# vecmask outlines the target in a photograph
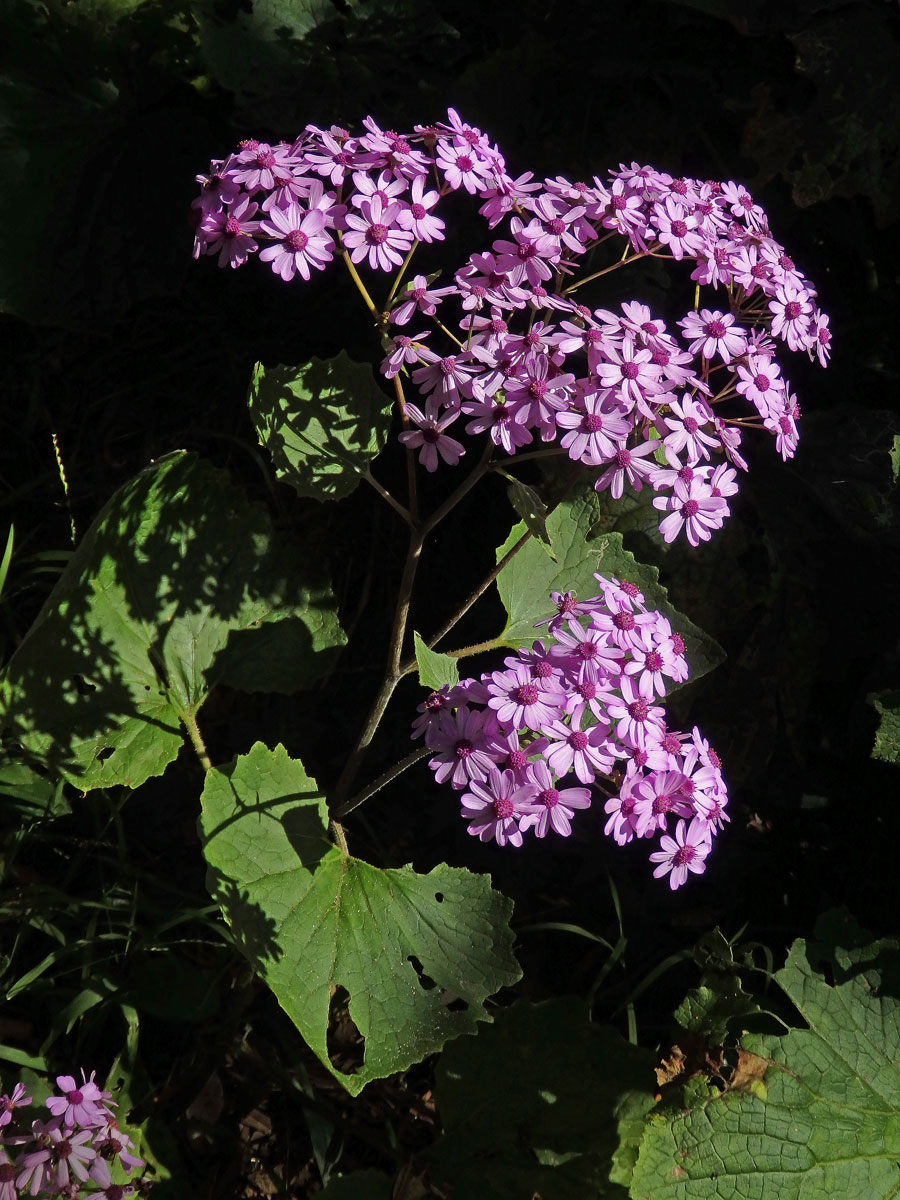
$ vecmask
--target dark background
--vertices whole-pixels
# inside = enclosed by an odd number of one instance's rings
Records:
[[[675,604],[724,646],[726,663],[674,699],[678,720],[701,725],[723,757],[734,814],[704,877],[675,896],[651,880],[641,849],[621,851],[603,839],[601,813],[587,814],[570,841],[506,854],[467,839],[452,797],[435,788],[423,766],[377,797],[348,827],[352,850],[381,864],[449,862],[485,871],[516,901],[517,924],[566,920],[616,940],[619,928],[608,880],[618,895],[630,952],[594,998],[598,1019],[617,1021],[633,1001],[643,1045],[665,1044],[674,1005],[695,977],[688,966],[654,973],[714,925],[769,945],[775,958],[828,907],[843,904],[878,933],[894,927],[900,788],[896,768],[869,758],[878,717],[866,696],[898,685],[898,520],[889,449],[899,431],[900,325],[900,11],[894,2],[824,2],[438,3],[427,0],[180,3],[7,5],[0,56],[0,536],[14,522],[17,546],[0,609],[0,647],[7,658],[27,631],[72,544],[114,490],[155,456],[185,446],[228,468],[306,553],[327,556],[351,645],[328,686],[291,699],[216,693],[200,716],[214,762],[280,738],[327,787],[375,687],[404,543],[398,521],[359,494],[339,506],[319,506],[271,484],[244,405],[252,363],[295,363],[345,347],[361,362],[380,356],[366,313],[338,271],[286,287],[257,261],[234,273],[190,258],[194,176],[245,136],[289,140],[308,122],[356,127],[365,114],[401,131],[442,117],[450,104],[499,143],[511,171],[587,178],[636,159],[673,173],[744,181],[768,211],[773,232],[817,288],[835,338],[827,372],[785,353],[784,366],[804,410],[798,458],[785,466],[761,439],[728,527],[703,548],[667,551],[637,532],[625,536],[637,556],[658,565]],[[234,1049],[238,1029],[252,1028],[264,1063],[304,1055],[267,995],[251,988],[233,1012],[213,1007],[200,1024],[146,1007],[145,1091],[190,1153],[195,1184],[228,1140],[241,1089],[271,1111],[263,1070]],[[150,878],[165,876],[186,906],[204,904],[203,872],[193,824],[199,786],[195,765],[181,759],[122,808],[128,861]],[[430,546],[413,615],[416,628],[433,629],[488,567],[513,518],[500,486],[490,483],[472,496]],[[523,932],[518,949],[528,996],[588,992],[601,963],[580,941]],[[428,1065],[353,1104],[315,1085],[351,1131],[344,1168],[392,1161],[380,1124],[385,1109],[428,1091]],[[41,886],[47,861],[89,841],[100,822],[88,803],[34,836],[4,887]],[[70,920],[124,859],[83,854],[68,872],[58,918]],[[401,688],[367,765],[372,776],[406,752],[409,717],[421,691]],[[53,1053],[115,1054],[110,1026],[99,1020],[59,1039]],[[651,272],[625,281],[608,302],[638,296],[666,309],[678,286]],[[185,1112],[209,1072],[221,1082],[222,1103],[198,1134]],[[40,1042],[39,1015],[54,1004],[50,987],[14,1015],[23,1046]],[[501,612],[488,604],[460,631],[463,642],[497,633]],[[231,1196],[250,1168],[232,1146],[218,1196]],[[223,948],[198,964],[218,986],[234,965]],[[115,960],[117,986],[132,995],[141,957]],[[392,447],[378,466],[388,481],[401,467]],[[12,793],[0,821],[12,829],[18,810]],[[68,485],[64,493],[54,451],[54,434]],[[313,1194],[316,1171],[292,1193]],[[441,479],[428,481],[426,495],[445,494]],[[310,1157],[305,1133],[294,1157]]]

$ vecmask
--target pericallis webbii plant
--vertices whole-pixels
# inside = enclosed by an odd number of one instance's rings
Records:
[[[665,542],[683,535],[695,547],[723,524],[747,464],[740,451],[744,430],[766,430],[785,461],[796,452],[799,405],[775,355],[778,341],[826,365],[830,350],[829,321],[817,306],[815,290],[770,231],[764,211],[738,183],[680,178],[635,162],[590,183],[510,174],[499,148],[450,108],[447,121],[403,135],[381,129],[370,116],[361,135],[309,125],[293,143],[266,144],[250,138],[199,178],[194,253],[237,268],[257,253],[286,283],[342,261],[378,326],[385,352],[379,368],[394,389],[404,448],[428,471],[457,467],[468,451],[460,436],[487,439],[476,469],[435,514],[420,517],[412,462],[405,506],[367,471],[366,479],[410,525],[410,542],[381,689],[338,788],[338,817],[372,794],[374,786],[348,799],[353,777],[404,668],[401,660],[416,563],[426,537],[464,494],[500,461],[563,453],[589,471],[597,492],[651,491]],[[654,873],[677,887],[704,868],[714,835],[726,819],[727,796],[718,757],[695,727],[689,735],[668,729],[661,703],[668,685],[688,677],[683,640],[632,581],[596,575],[600,592],[589,599],[557,591],[546,637],[505,660],[505,668],[437,688],[419,708],[412,735],[423,738],[436,780],[457,790],[471,835],[519,847],[526,833],[569,835],[575,812],[589,807],[594,787],[605,795],[606,832],[619,843],[658,838]],[[681,264],[695,284],[695,307],[670,325],[636,298],[613,310],[579,303],[583,286],[646,258]],[[493,240],[445,277],[417,274],[403,286],[418,246],[445,240],[441,201],[452,191],[476,198]],[[371,297],[379,273],[394,274],[382,303]]]

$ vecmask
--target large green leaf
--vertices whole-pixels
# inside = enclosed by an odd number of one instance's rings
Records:
[[[182,745],[181,720],[195,716],[214,681],[222,679],[236,687],[259,682],[245,660],[260,626],[265,648],[273,654],[274,620],[284,620],[295,687],[325,671],[333,649],[344,641],[327,585],[304,565],[302,581],[292,550],[276,543],[265,511],[248,503],[225,475],[193,455],[178,452],[152,465],[116,493],[85,535],[29,633],[8,666],[0,695],[6,727],[31,755],[84,790],[116,784],[135,786],[163,771]]]
[[[599,588],[594,573],[630,581],[640,587],[649,608],[659,609],[685,641],[692,680],[701,677],[721,662],[724,656],[720,646],[668,602],[666,589],[660,583],[657,568],[639,563],[623,546],[621,533],[592,534],[600,518],[601,505],[593,489],[556,507],[545,522],[556,561],[536,539],[531,539],[501,571],[496,581],[499,593],[509,618],[502,636],[502,644],[516,649],[530,645],[540,635],[534,624],[554,614],[549,597],[550,591],[573,592],[583,599],[598,594]],[[518,523],[497,552],[498,562],[526,531],[526,524]]]
[[[458,1200],[525,1200],[538,1193],[543,1200],[582,1200],[586,1197],[625,1197],[646,1112],[653,1104],[652,1054],[627,1043],[614,1028],[591,1023],[585,1002],[570,996],[539,1004],[520,1002],[496,1014],[494,1024],[449,1046],[440,1059],[435,1098],[445,1134],[429,1154],[432,1176],[440,1188]]]
[[[519,978],[510,929],[511,901],[491,890],[489,878],[441,865],[423,876],[406,867],[384,871],[343,853],[328,841],[324,798],[299,761],[290,759],[282,745],[271,751],[258,742],[247,755],[208,773],[202,797],[201,833],[210,870],[208,884],[245,952],[315,1053],[353,1095],[370,1080],[402,1069],[441,1048],[449,1039],[474,1030],[478,1021],[490,1019],[482,1004],[489,995]],[[329,1007],[349,993],[349,1016],[364,1043],[364,1058],[356,1070],[328,1054]]]
[[[380,388],[369,366],[353,363],[343,351],[331,360],[314,359],[299,367],[256,368],[251,386],[249,405],[261,444],[271,453],[278,477],[290,483],[300,494],[320,500],[342,498],[354,490],[373,459],[385,445],[391,421],[391,401]]]
[[[634,1200],[716,1200],[739,1196],[744,1200],[830,1200],[837,1197],[864,1197],[879,1200],[900,1195],[900,1012],[897,947],[889,942],[837,953],[827,969],[836,982],[832,987],[815,968],[821,950],[797,940],[776,979],[809,1026],[784,1035],[745,1038],[744,1050],[758,1057],[748,1075],[755,1078],[754,1088],[704,1096],[687,1108],[673,1109],[652,1117],[642,1142],[631,1191]]]
[[[445,684],[453,685],[459,682],[459,674],[457,660],[449,655],[430,650],[419,634],[414,631],[414,649],[417,663],[420,685],[437,691]]]

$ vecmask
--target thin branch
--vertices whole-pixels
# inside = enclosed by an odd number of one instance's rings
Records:
[[[424,748],[413,752],[380,776],[368,786],[338,808],[334,815],[341,820],[411,766],[434,752],[430,749]]]

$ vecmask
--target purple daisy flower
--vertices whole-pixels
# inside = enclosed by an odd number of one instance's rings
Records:
[[[523,833],[532,827],[537,838],[544,838],[550,829],[563,836],[571,835],[571,822],[575,810],[591,807],[590,790],[585,787],[558,789],[546,763],[539,761],[529,765],[528,771],[538,790],[536,797],[524,807],[524,814],[520,822],[520,828]]]
[[[419,461],[430,473],[436,471],[441,458],[450,466],[455,466],[466,451],[459,442],[445,434],[444,430],[460,416],[458,409],[448,409],[440,416],[437,399],[430,396],[426,403],[424,414],[416,405],[407,403],[404,411],[410,422],[418,427],[400,434],[399,441],[410,450],[419,449]]]
[[[471,790],[461,797],[461,815],[469,822],[467,832],[485,842],[493,840],[502,846],[508,843],[520,847],[523,840],[518,821],[525,811],[525,807],[536,795],[539,789],[533,784],[518,784],[512,770],[500,771],[493,766],[485,783],[474,781],[470,784]]]
[[[290,281],[298,272],[306,282],[310,279],[310,266],[321,271],[331,261],[334,245],[332,238],[325,231],[326,217],[319,209],[304,212],[296,203],[292,202],[282,209],[272,209],[268,214],[268,219],[260,222],[259,227],[260,231],[277,240],[276,244],[264,248],[260,254],[261,261],[271,261],[273,269],[283,280]]]
[[[675,890],[686,882],[689,872],[701,874],[705,871],[706,859],[711,849],[709,833],[703,821],[694,817],[689,826],[685,820],[678,820],[674,838],[664,835],[660,841],[661,850],[650,854],[650,861],[658,864],[652,873],[656,879],[668,874],[670,889]]]
[[[390,271],[393,267],[401,265],[414,240],[412,233],[397,227],[396,220],[402,210],[397,202],[384,207],[380,197],[376,194],[372,199],[363,201],[359,214],[349,212],[344,219],[348,230],[343,235],[343,243],[350,251],[351,262],[357,264],[368,258],[369,268]]]

